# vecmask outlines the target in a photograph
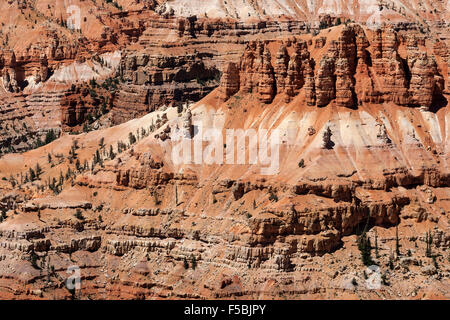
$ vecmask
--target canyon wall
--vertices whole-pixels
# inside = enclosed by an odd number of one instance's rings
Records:
[[[70,28],[65,6],[51,1],[10,0],[1,2],[0,59],[0,299],[210,299],[215,298],[290,299],[449,299],[450,277],[449,251],[450,177],[449,51],[448,14],[445,1],[196,1],[170,0],[74,1],[81,9],[81,29]],[[180,139],[204,134],[200,126],[224,137],[228,129],[250,135],[262,129],[279,135],[270,158],[278,161],[276,171],[264,175],[265,162],[250,163],[250,139],[235,150],[244,154],[244,163],[213,162],[206,153],[183,163],[173,153],[181,150]],[[379,269],[380,289],[366,290],[367,278],[372,272],[362,257],[361,236],[370,238],[369,258]],[[81,289],[72,290],[65,285],[71,267],[80,268]],[[214,147],[228,149],[230,142],[218,140]],[[200,147],[212,147],[205,135]]]
[[[449,77],[442,71],[448,68],[445,60],[449,51],[444,47],[438,54],[422,49],[425,45],[425,39],[421,37],[400,35],[390,27],[370,32],[369,38],[359,25],[350,25],[342,28],[337,39],[325,45],[321,44],[326,52],[316,60],[310,57],[309,45],[313,42],[301,39],[287,42],[279,47],[274,60],[269,49],[269,42],[251,42],[247,47],[238,69],[232,68],[225,69],[225,80],[220,89],[223,94],[223,101],[240,91],[257,93],[261,102],[271,103],[277,95],[283,95],[287,103],[303,91],[306,104],[312,106],[325,107],[333,101],[336,106],[354,108],[365,103],[379,104],[392,102],[398,105],[420,108],[424,110],[442,107],[445,100],[443,94]],[[438,69],[436,58],[441,59],[442,67]],[[286,45],[291,49],[292,55],[287,54]],[[404,57],[399,54],[400,47]]]

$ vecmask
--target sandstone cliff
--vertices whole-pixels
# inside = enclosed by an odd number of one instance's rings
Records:
[[[50,1],[9,0],[1,2],[0,59],[0,298],[10,299],[202,299],[221,298],[280,299],[291,298],[332,299],[416,299],[449,298],[449,213],[450,173],[448,169],[450,139],[448,14],[442,1],[314,1],[242,1],[126,0],[115,2],[74,1],[81,9],[81,29],[72,29],[66,7]],[[267,176],[267,163],[250,161],[251,137],[235,150],[244,157],[243,163],[213,162],[207,153],[178,160],[172,152],[181,150],[178,138],[204,138],[199,145],[211,147],[205,129],[215,129],[214,138],[231,131],[280,133],[271,156],[277,167]],[[373,274],[361,258],[361,233],[371,239],[371,260],[379,267],[380,289],[367,291],[367,277]],[[70,291],[65,283],[70,265],[80,267],[82,290]],[[233,142],[219,140],[214,147],[235,147]]]
[[[398,34],[391,28],[379,29],[369,35],[358,25],[351,25],[339,28],[337,40],[332,40],[320,49],[325,50],[322,56],[311,57],[311,51],[318,51],[309,47],[307,41],[302,39],[286,43],[292,48],[290,57],[284,43],[279,48],[274,62],[267,43],[263,42],[249,43],[242,57],[239,70],[226,70],[226,80],[222,85],[224,93],[223,100],[228,99],[239,88],[247,92],[259,92],[261,102],[271,103],[277,94],[286,95],[286,102],[303,92],[308,105],[326,106],[332,102],[337,106],[354,108],[363,103],[383,103],[392,102],[398,105],[417,107],[427,110],[442,104],[445,84],[442,68],[438,68],[435,55],[431,52],[424,51],[419,47],[425,45],[422,38],[417,38],[413,35],[400,41]],[[400,53],[406,51],[406,56],[402,57]],[[233,90],[225,89],[232,86]]]

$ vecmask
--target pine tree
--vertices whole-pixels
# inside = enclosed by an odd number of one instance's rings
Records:
[[[50,129],[47,133],[45,139],[45,144],[48,144],[55,140],[57,139],[55,138],[57,138],[55,133],[53,129]]]
[[[278,200],[279,200],[277,195],[271,190],[270,193],[269,200],[273,202],[278,202]]]
[[[373,264],[373,261],[371,257],[371,251],[372,247],[371,246],[370,239],[368,238],[366,233],[365,232],[359,237],[358,242],[358,249],[360,250],[361,256],[362,261],[364,265],[369,266]]]
[[[40,163],[37,163],[35,168],[36,178],[39,179],[40,179],[40,175],[42,174],[42,169],[39,164]]]
[[[136,143],[136,138],[134,134],[130,132],[129,135],[129,140],[131,146],[133,144]]]
[[[400,250],[399,238],[398,233],[398,224],[396,227],[396,254],[398,258],[401,255]]]
[[[434,266],[436,270],[439,269],[438,262],[437,264],[437,259],[436,255],[433,255],[432,258]]]
[[[94,162],[95,164],[103,162],[102,161],[101,156],[98,149],[97,149],[95,154],[94,157]]]
[[[394,268],[394,259],[392,250],[390,251],[389,262],[389,267],[392,271]]]
[[[59,186],[62,186],[64,183],[64,177],[62,173],[62,171],[60,171],[59,184]]]
[[[36,175],[35,171],[31,168],[29,168],[30,180],[33,181],[36,179]]]
[[[69,180],[72,175],[72,172],[70,167],[69,167],[66,173],[66,180]]]
[[[83,215],[82,214],[81,210],[79,209],[77,209],[75,214],[74,215],[77,219],[82,220],[84,220],[85,219]]]
[[[375,253],[377,258],[379,258],[378,245],[378,239],[376,229],[375,232]]]
[[[432,252],[431,248],[432,242],[431,232],[429,230],[426,234],[426,257],[430,257],[432,256]]]
[[[177,105],[177,111],[180,115],[183,111],[183,106],[181,103]]]
[[[17,183],[16,179],[13,179],[15,178],[11,175],[10,174],[10,178],[9,180],[11,184],[11,185],[14,189]]]
[[[110,144],[109,157],[111,160],[114,160],[116,155],[115,154],[113,150],[112,144],[111,146]]]
[[[178,205],[178,194],[177,185],[175,185],[175,200],[177,207]]]
[[[38,257],[34,250],[32,250],[30,254],[30,260],[29,260],[33,268],[38,269],[39,269],[39,268],[37,264]]]

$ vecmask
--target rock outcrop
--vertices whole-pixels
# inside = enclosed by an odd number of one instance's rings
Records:
[[[120,65],[119,76],[122,80],[117,93],[117,98],[114,102],[113,110],[115,123],[121,123],[143,115],[160,107],[182,102],[198,101],[218,86],[219,70],[213,67],[207,67],[203,61],[205,55],[199,54],[176,56],[149,55],[145,51],[123,57]],[[235,79],[229,78],[230,86]]]
[[[3,52],[2,58],[3,64],[3,84],[5,89],[10,92],[19,92],[18,74],[17,73],[18,70],[16,58],[14,51]]]
[[[239,71],[237,66],[234,62],[229,62],[223,71],[223,75],[221,79],[219,90],[220,90],[220,97],[223,101],[227,101],[228,99],[239,91],[240,87]]]
[[[284,43],[280,43],[275,55],[277,59],[272,59],[268,42],[253,42],[248,45],[242,57],[238,71],[234,70],[235,78],[240,77],[240,89],[247,93],[258,92],[261,103],[271,103],[276,95],[284,95],[287,103],[304,91],[304,98],[307,105],[322,107],[332,103],[340,107],[355,108],[363,103],[378,103],[390,102],[402,106],[419,107],[424,110],[429,110],[434,103],[442,103],[446,82],[432,52],[422,52],[416,47],[424,44],[423,39],[412,34],[407,37],[400,36],[392,27],[384,27],[373,32],[373,39],[369,40],[365,30],[361,26],[352,24],[340,28],[338,37],[317,47],[326,48],[325,54],[311,57],[312,49],[306,41],[297,39],[288,45],[294,47],[290,56]],[[224,91],[228,85],[229,72],[220,90]],[[407,52],[407,56],[402,56],[403,52]],[[443,49],[438,51],[441,56]],[[235,84],[233,91],[237,89]]]
[[[269,1],[167,1],[145,0],[109,2],[82,1],[81,30],[73,30],[64,11],[54,19],[53,7],[37,1],[10,0],[0,5],[12,14],[0,16],[0,283],[0,299],[277,299],[281,298],[302,299],[397,299],[448,298],[449,200],[449,76],[448,25],[443,1],[433,1],[434,13],[415,0],[407,11],[383,0],[376,5],[374,14],[361,1],[341,2],[339,17],[322,12],[336,12],[333,2],[279,1],[280,7]],[[378,290],[366,290],[368,271],[358,245],[362,230],[372,245],[371,256],[384,280]],[[267,174],[262,136],[256,134],[258,152],[253,153],[253,133],[266,128],[279,136],[269,153],[278,171]],[[64,284],[69,269],[79,266],[83,290],[68,291]],[[239,163],[219,158],[231,143]],[[220,133],[226,134],[236,132],[237,141],[220,141]],[[218,128],[211,142],[201,126]],[[26,24],[12,26],[10,16],[25,17]],[[183,152],[183,160],[174,158],[174,151]]]
[[[281,93],[287,91],[287,85],[291,79],[286,79],[288,76],[288,72],[291,68],[290,63],[290,59],[285,45],[281,45],[276,55],[276,60],[274,69],[276,80],[277,93]]]
[[[442,93],[444,88],[442,76],[438,73],[436,62],[434,58],[429,56],[425,53],[418,53],[408,58],[408,64],[410,65],[411,75],[409,92],[411,101],[409,103],[428,111],[432,105],[434,99],[435,99]]]
[[[257,58],[258,60],[256,70],[258,78],[257,89],[258,96],[260,101],[264,103],[268,103],[272,102],[274,97],[276,93],[276,83],[274,75],[274,71],[273,67],[271,63],[271,54],[267,47],[264,47],[262,55]]]
[[[43,82],[44,82],[48,79],[49,73],[48,62],[47,57],[44,53],[40,58],[39,61],[39,68],[35,76],[35,79],[36,83]]]

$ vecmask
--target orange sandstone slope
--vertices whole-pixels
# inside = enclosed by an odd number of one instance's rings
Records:
[[[265,298],[358,299],[449,299],[449,224],[450,202],[448,82],[448,50],[419,33],[396,31],[389,26],[375,31],[355,23],[322,30],[320,34],[281,37],[276,41],[249,42],[238,61],[225,65],[220,86],[197,103],[181,107],[163,107],[142,117],[115,126],[77,135],[66,135],[43,147],[20,154],[9,154],[0,158],[0,202],[5,211],[0,226],[0,297],[5,298],[58,299],[62,298],[101,299]],[[227,130],[254,130],[258,147],[256,161],[251,163],[252,138],[243,144],[225,140]],[[376,269],[368,269],[362,262],[356,239],[364,229],[373,246],[371,254]],[[178,138],[192,132],[197,145],[188,145],[187,150],[199,148],[206,157],[178,160],[182,147]],[[82,288],[73,292],[66,289],[64,280],[70,265],[80,266]],[[232,145],[244,159],[221,163],[219,155]],[[257,134],[265,130],[271,138],[279,135],[269,147],[268,162],[263,164],[264,137]],[[367,277],[378,279],[376,288],[368,284]],[[206,141],[198,143],[201,134]]]
[[[374,30],[387,23],[398,31],[420,33],[429,40],[434,39],[429,44],[441,52],[446,52],[448,45],[448,1],[376,1],[370,0],[338,1],[190,1],[188,6],[186,1],[138,0],[95,1],[7,0],[0,3],[0,54],[0,154],[26,151],[38,145],[48,131],[77,133],[128,121],[164,106],[200,100],[218,86],[222,66],[229,61],[237,62],[247,43],[254,40],[273,40],[292,35],[316,34],[321,30],[350,20],[361,23]],[[100,86],[88,82],[93,79],[100,81]]]

